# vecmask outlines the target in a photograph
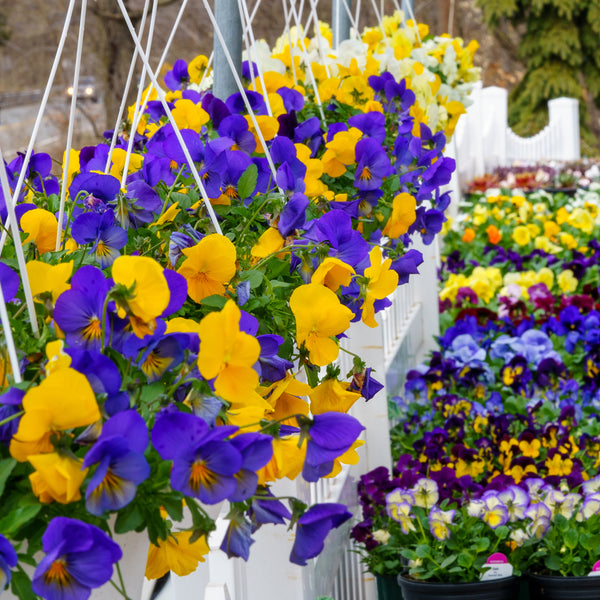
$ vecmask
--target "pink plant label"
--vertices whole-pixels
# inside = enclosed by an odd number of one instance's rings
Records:
[[[589,574],[589,576],[600,576],[600,560],[593,565],[592,570]]]
[[[481,581],[485,581],[503,578],[512,576],[513,572],[513,566],[508,561],[507,557],[502,553],[493,553],[488,559],[484,567],[484,571],[481,576]]]

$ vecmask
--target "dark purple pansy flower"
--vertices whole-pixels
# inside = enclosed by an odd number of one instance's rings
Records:
[[[138,485],[150,476],[150,468],[144,456],[148,441],[148,430],[144,420],[135,410],[126,410],[117,414],[106,421],[98,439],[85,456],[83,466],[87,467],[99,463],[89,482],[86,492],[86,508],[91,514],[100,515],[106,510],[118,510],[131,502],[135,496]]]
[[[256,148],[256,142],[254,136],[249,130],[248,123],[244,117],[240,115],[231,115],[222,120],[218,128],[218,132],[220,136],[230,138],[234,142],[238,149],[243,151],[248,154],[252,154]]]
[[[108,175],[96,173],[81,173],[75,176],[69,188],[69,195],[72,200],[82,201],[88,209],[92,209],[97,201],[107,203],[115,198],[120,190],[120,181],[112,175]],[[91,199],[87,200],[90,195]]]
[[[150,223],[154,220],[156,212],[161,210],[162,206],[162,202],[157,192],[145,182],[140,180],[128,182],[126,195],[119,194],[116,199],[115,204],[116,218],[124,229],[128,229],[131,226],[136,228],[141,224],[145,224]]]
[[[0,396],[0,422],[13,416],[22,411],[22,402],[25,392],[17,388],[11,388]],[[0,426],[0,442],[8,446],[13,436],[17,432],[20,419],[20,417],[16,417]],[[0,590],[3,588],[0,584]]]
[[[183,59],[177,59],[173,66],[173,69],[167,72],[164,78],[165,85],[171,90],[173,91],[182,89],[183,86],[189,82],[188,64]]]
[[[385,120],[385,114],[375,111],[365,113],[361,113],[353,116],[348,119],[348,124],[352,127],[356,127],[366,135],[377,140],[379,143],[383,143],[386,137]]]
[[[247,60],[242,61],[242,76],[249,80],[258,77],[259,73],[257,64]]]
[[[303,227],[306,221],[306,210],[310,203],[308,198],[302,192],[296,192],[291,197],[286,204],[281,212],[278,224],[278,229],[282,237],[286,238],[295,230]]]
[[[325,539],[330,530],[338,527],[352,517],[346,506],[342,504],[333,503],[313,504],[298,521],[296,529],[296,535],[290,556],[290,561],[295,564],[306,566],[307,560],[316,556],[322,551]]]
[[[157,417],[152,433],[152,444],[164,460],[172,460],[171,483],[173,488],[209,504],[214,504],[227,498],[237,490],[236,474],[242,467],[242,456],[239,450],[229,442],[224,439],[236,431],[237,427],[227,426],[218,426],[209,431],[208,426],[204,420],[194,415],[173,411],[162,411]]]
[[[355,375],[353,378],[350,389],[359,391],[365,400],[369,400],[377,394],[385,386],[373,378],[371,375],[373,368],[369,367],[362,372]]]
[[[79,215],[74,221],[72,227],[72,235],[76,242],[81,245],[91,244],[90,254],[94,255],[100,266],[103,269],[111,265],[120,254],[119,250],[125,246],[128,240],[127,232],[116,223],[113,211],[109,209],[101,214],[94,212],[87,212]]]
[[[255,493],[258,482],[258,476],[256,472],[268,463],[273,454],[272,443],[272,438],[269,436],[253,432],[239,434],[231,439],[231,444],[238,449],[242,457],[242,467],[239,472],[235,475],[237,482],[237,490],[228,498],[232,502],[241,502],[247,499]]]
[[[423,256],[421,252],[415,249],[409,249],[405,254],[392,262],[390,268],[398,273],[399,277],[398,284],[403,285],[409,281],[410,275],[419,273],[418,266],[423,263]]]
[[[316,481],[321,477],[328,475],[333,469],[334,460],[348,450],[356,440],[364,428],[357,419],[348,414],[336,412],[325,412],[313,417],[312,422],[308,428],[308,436],[305,460],[302,474],[306,481]]]
[[[320,242],[328,242],[332,247],[329,254],[354,267],[355,267],[368,256],[369,251],[369,247],[366,241],[362,238],[361,234],[353,229],[350,216],[341,210],[335,209],[325,214],[314,222],[314,226],[312,236],[305,236],[309,239],[312,238]]]
[[[355,147],[355,151],[357,164],[354,185],[361,191],[375,190],[380,188],[384,177],[388,177],[392,172],[390,161],[384,149],[378,140],[373,138],[360,139]]]
[[[18,559],[16,552],[10,542],[0,533],[0,593],[7,587],[11,579],[11,569],[17,565]]]
[[[119,546],[105,533],[97,527],[78,520],[64,517],[55,517],[49,524],[42,538],[43,551],[47,554],[39,563],[35,571],[32,582],[32,591],[47,600],[87,600],[92,590],[105,584],[112,578],[113,564],[122,559],[122,552]]]
[[[224,538],[221,544],[220,549],[227,554],[229,558],[237,557],[242,558],[247,561],[249,557],[249,552],[250,546],[255,542],[252,538],[252,524],[246,519],[244,515],[239,513],[230,519],[228,527]]]
[[[272,334],[265,334],[257,336],[257,341],[259,342],[261,350],[258,362],[258,371],[263,380],[274,382],[285,378],[288,369],[294,367],[292,362],[278,356],[279,348],[284,341],[283,337]]]
[[[254,497],[250,508],[248,514],[253,526],[253,531],[255,531],[263,524],[269,523],[278,524],[282,524],[291,518],[291,513],[281,501],[275,498],[267,488],[262,488],[259,496]]]
[[[20,279],[19,275],[4,263],[0,261],[0,283],[5,302],[8,302],[14,299],[18,291],[20,283]]]
[[[167,282],[170,294],[169,303],[161,315],[162,318],[172,315],[181,309],[187,298],[187,279],[175,271],[168,269],[164,269],[163,274]]]
[[[283,100],[284,106],[287,112],[293,111],[301,111],[304,106],[305,100],[303,95],[298,91],[292,88],[286,87],[282,87],[277,90],[277,92]]]
[[[98,268],[88,265],[80,268],[73,276],[71,282],[71,289],[64,292],[59,296],[56,302],[53,315],[54,319],[66,336],[67,343],[70,345],[99,350],[100,348],[103,328],[108,328],[108,323],[102,324],[103,309],[106,296],[109,288],[109,284],[104,275]],[[106,331],[106,340],[110,332]]]
[[[206,93],[202,100],[202,108],[208,113],[215,128],[218,128],[223,119],[231,114],[231,111],[229,110],[224,102],[210,93]]]
[[[268,112],[263,96],[259,93],[251,91],[245,91],[245,95],[252,110],[255,115],[266,115]],[[246,114],[247,110],[242,93],[238,92],[231,95],[226,99],[225,103],[227,108],[231,114]]]

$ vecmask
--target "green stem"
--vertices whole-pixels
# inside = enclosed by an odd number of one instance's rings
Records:
[[[13,420],[22,416],[25,412],[26,411],[22,410],[0,421],[0,427]]]
[[[177,174],[175,180],[171,186],[168,190],[161,212],[158,218],[160,218],[165,212],[167,208],[168,203],[173,192],[175,187],[176,186],[183,171],[184,166],[182,166]]]
[[[123,596],[126,600],[131,600],[127,594],[125,585],[120,566],[120,562],[116,562],[116,569],[118,576],[121,588],[121,592]]]
[[[241,239],[244,235],[248,229],[251,224],[262,209],[270,200],[268,196],[260,205],[255,211],[247,222],[246,224],[239,235],[239,239]]]
[[[101,334],[101,351],[103,351],[105,347],[106,337],[106,325],[107,311],[108,305],[110,298],[110,294],[107,294],[104,303],[102,311]]]

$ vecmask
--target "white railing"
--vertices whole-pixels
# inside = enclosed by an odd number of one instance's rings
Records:
[[[542,131],[529,138],[520,138],[508,127],[507,114],[507,90],[497,87],[482,88],[479,82],[471,94],[473,103],[459,120],[453,141],[459,182],[461,187],[474,178],[492,170],[498,166],[506,166],[516,161],[532,163],[543,160],[556,160],[561,161],[578,160],[580,156],[579,117],[578,100],[571,98],[556,98],[548,102],[549,123]]]

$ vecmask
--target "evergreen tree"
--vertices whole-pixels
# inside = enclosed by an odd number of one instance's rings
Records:
[[[547,122],[547,101],[561,96],[573,97],[579,99],[583,149],[597,152],[597,143],[588,127],[589,115],[586,104],[587,95],[600,108],[600,0],[476,0],[482,9],[488,26],[497,27],[508,21],[523,33],[518,50],[519,57],[526,66],[525,76],[512,90],[509,99],[509,123],[518,135],[529,136],[542,129]]]

